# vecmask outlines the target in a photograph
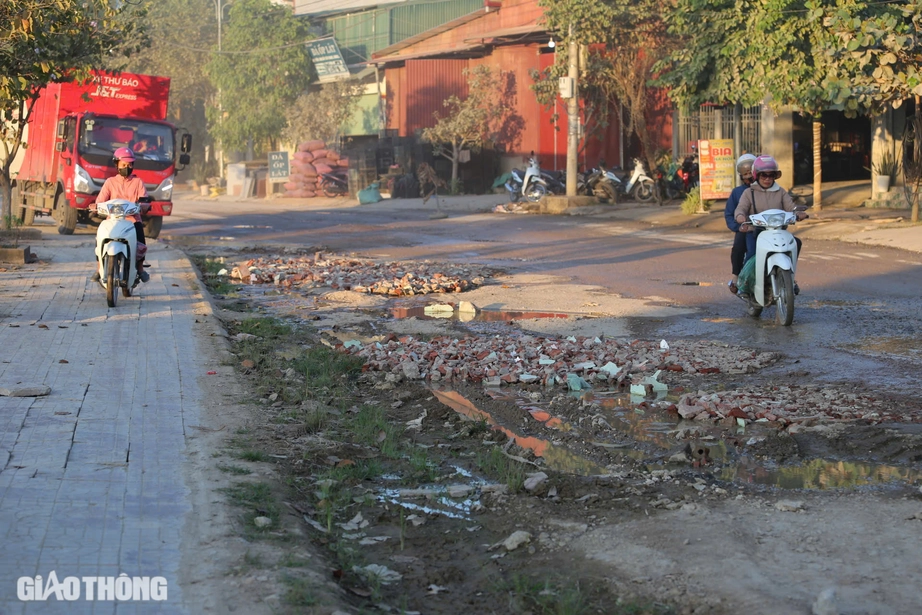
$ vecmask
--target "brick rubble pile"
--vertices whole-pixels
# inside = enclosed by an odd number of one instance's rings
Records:
[[[273,284],[286,288],[296,287],[300,290],[320,287],[391,296],[409,296],[439,293],[453,293],[466,291],[482,285],[489,271],[473,266],[462,266],[423,262],[375,262],[370,260],[320,255],[313,257],[256,258],[240,264],[231,271],[231,278],[250,284]]]
[[[363,344],[349,344],[345,350],[366,360],[365,370],[401,374],[404,378],[454,382],[483,382],[490,385],[529,383],[566,386],[568,375],[575,375],[590,384],[596,381],[631,384],[632,374],[652,375],[657,370],[695,374],[751,373],[779,359],[778,353],[759,352],[702,341],[678,342],[664,351],[659,342],[633,341],[580,337],[557,338],[520,335],[457,338],[442,336],[426,340],[391,335],[386,341]]]
[[[922,408],[908,409],[904,412],[895,411],[885,401],[868,394],[844,392],[832,389],[824,389],[808,386],[777,386],[756,391],[743,391],[737,390],[708,393],[702,392],[683,394],[676,406],[676,410],[681,417],[689,420],[714,421],[741,419],[746,422],[775,422],[781,425],[801,424],[806,425],[816,422],[840,421],[899,422],[922,422]]]

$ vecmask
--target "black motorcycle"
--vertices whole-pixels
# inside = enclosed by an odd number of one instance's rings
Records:
[[[330,198],[349,195],[348,180],[345,174],[335,173],[320,173],[321,179],[320,188],[324,195]]]

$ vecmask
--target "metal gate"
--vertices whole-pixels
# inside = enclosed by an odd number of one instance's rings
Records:
[[[741,130],[741,152],[759,153],[761,149],[761,121],[762,111],[761,106],[737,107],[736,112],[733,106],[702,105],[696,109],[692,106],[678,109],[676,128],[678,137],[676,141],[677,159],[681,159],[685,156],[691,154],[691,146],[701,139],[733,139],[735,135],[736,116],[738,112]]]

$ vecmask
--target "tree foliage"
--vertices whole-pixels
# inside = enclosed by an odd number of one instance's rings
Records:
[[[654,104],[658,94],[652,87],[655,66],[674,46],[675,40],[670,33],[664,16],[668,6],[653,0],[542,0],[548,27],[563,40],[562,47],[572,38],[588,49],[587,60],[582,63],[579,81],[580,90],[586,90],[592,107],[598,106],[599,92],[611,103],[621,104],[626,112],[624,119],[627,132],[636,134],[643,150],[642,156],[651,170],[655,165],[655,147],[646,116]],[[557,63],[566,64],[567,54],[558,54]],[[556,72],[564,74],[559,67]]]
[[[205,70],[217,40],[217,21],[213,0],[146,0],[148,32],[150,43],[130,58],[126,67],[134,72],[170,77],[170,108],[186,108],[213,98],[215,91]]]
[[[114,9],[107,0],[3,0],[0,4],[0,188],[3,198],[2,220],[7,227],[10,221],[11,166],[23,144],[23,133],[41,89],[50,83],[86,79],[92,69],[106,65],[119,69],[124,59],[146,42],[143,30],[138,26],[142,14],[131,5],[123,4]]]
[[[226,149],[245,149],[250,138],[255,144],[266,144],[279,138],[286,127],[285,111],[307,87],[314,75],[309,55],[303,43],[310,39],[306,24],[293,16],[291,9],[276,5],[268,0],[238,0],[231,6],[227,28],[222,39],[222,52],[211,59],[206,68],[213,85],[220,93],[220,107],[210,110],[209,120],[214,134]]]
[[[285,114],[287,125],[282,136],[293,145],[305,140],[320,139],[331,145],[337,141],[343,126],[357,109],[358,97],[362,91],[362,86],[350,81],[339,81],[325,84],[299,96],[295,102],[287,108]]]
[[[461,151],[467,148],[476,150],[500,133],[497,124],[501,121],[504,111],[499,101],[501,91],[500,76],[483,64],[464,71],[468,81],[468,95],[463,99],[454,94],[442,102],[447,112],[441,115],[436,111],[436,125],[423,130],[422,139],[432,144],[435,154],[446,158],[452,162],[452,185],[457,185]]]

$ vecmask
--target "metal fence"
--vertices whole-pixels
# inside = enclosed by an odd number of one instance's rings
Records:
[[[761,123],[762,111],[761,106],[743,107],[703,105],[697,108],[687,107],[678,109],[676,127],[678,136],[676,158],[680,159],[691,153],[691,146],[701,139],[735,139],[737,116],[741,130],[741,152],[759,153],[761,149]]]

